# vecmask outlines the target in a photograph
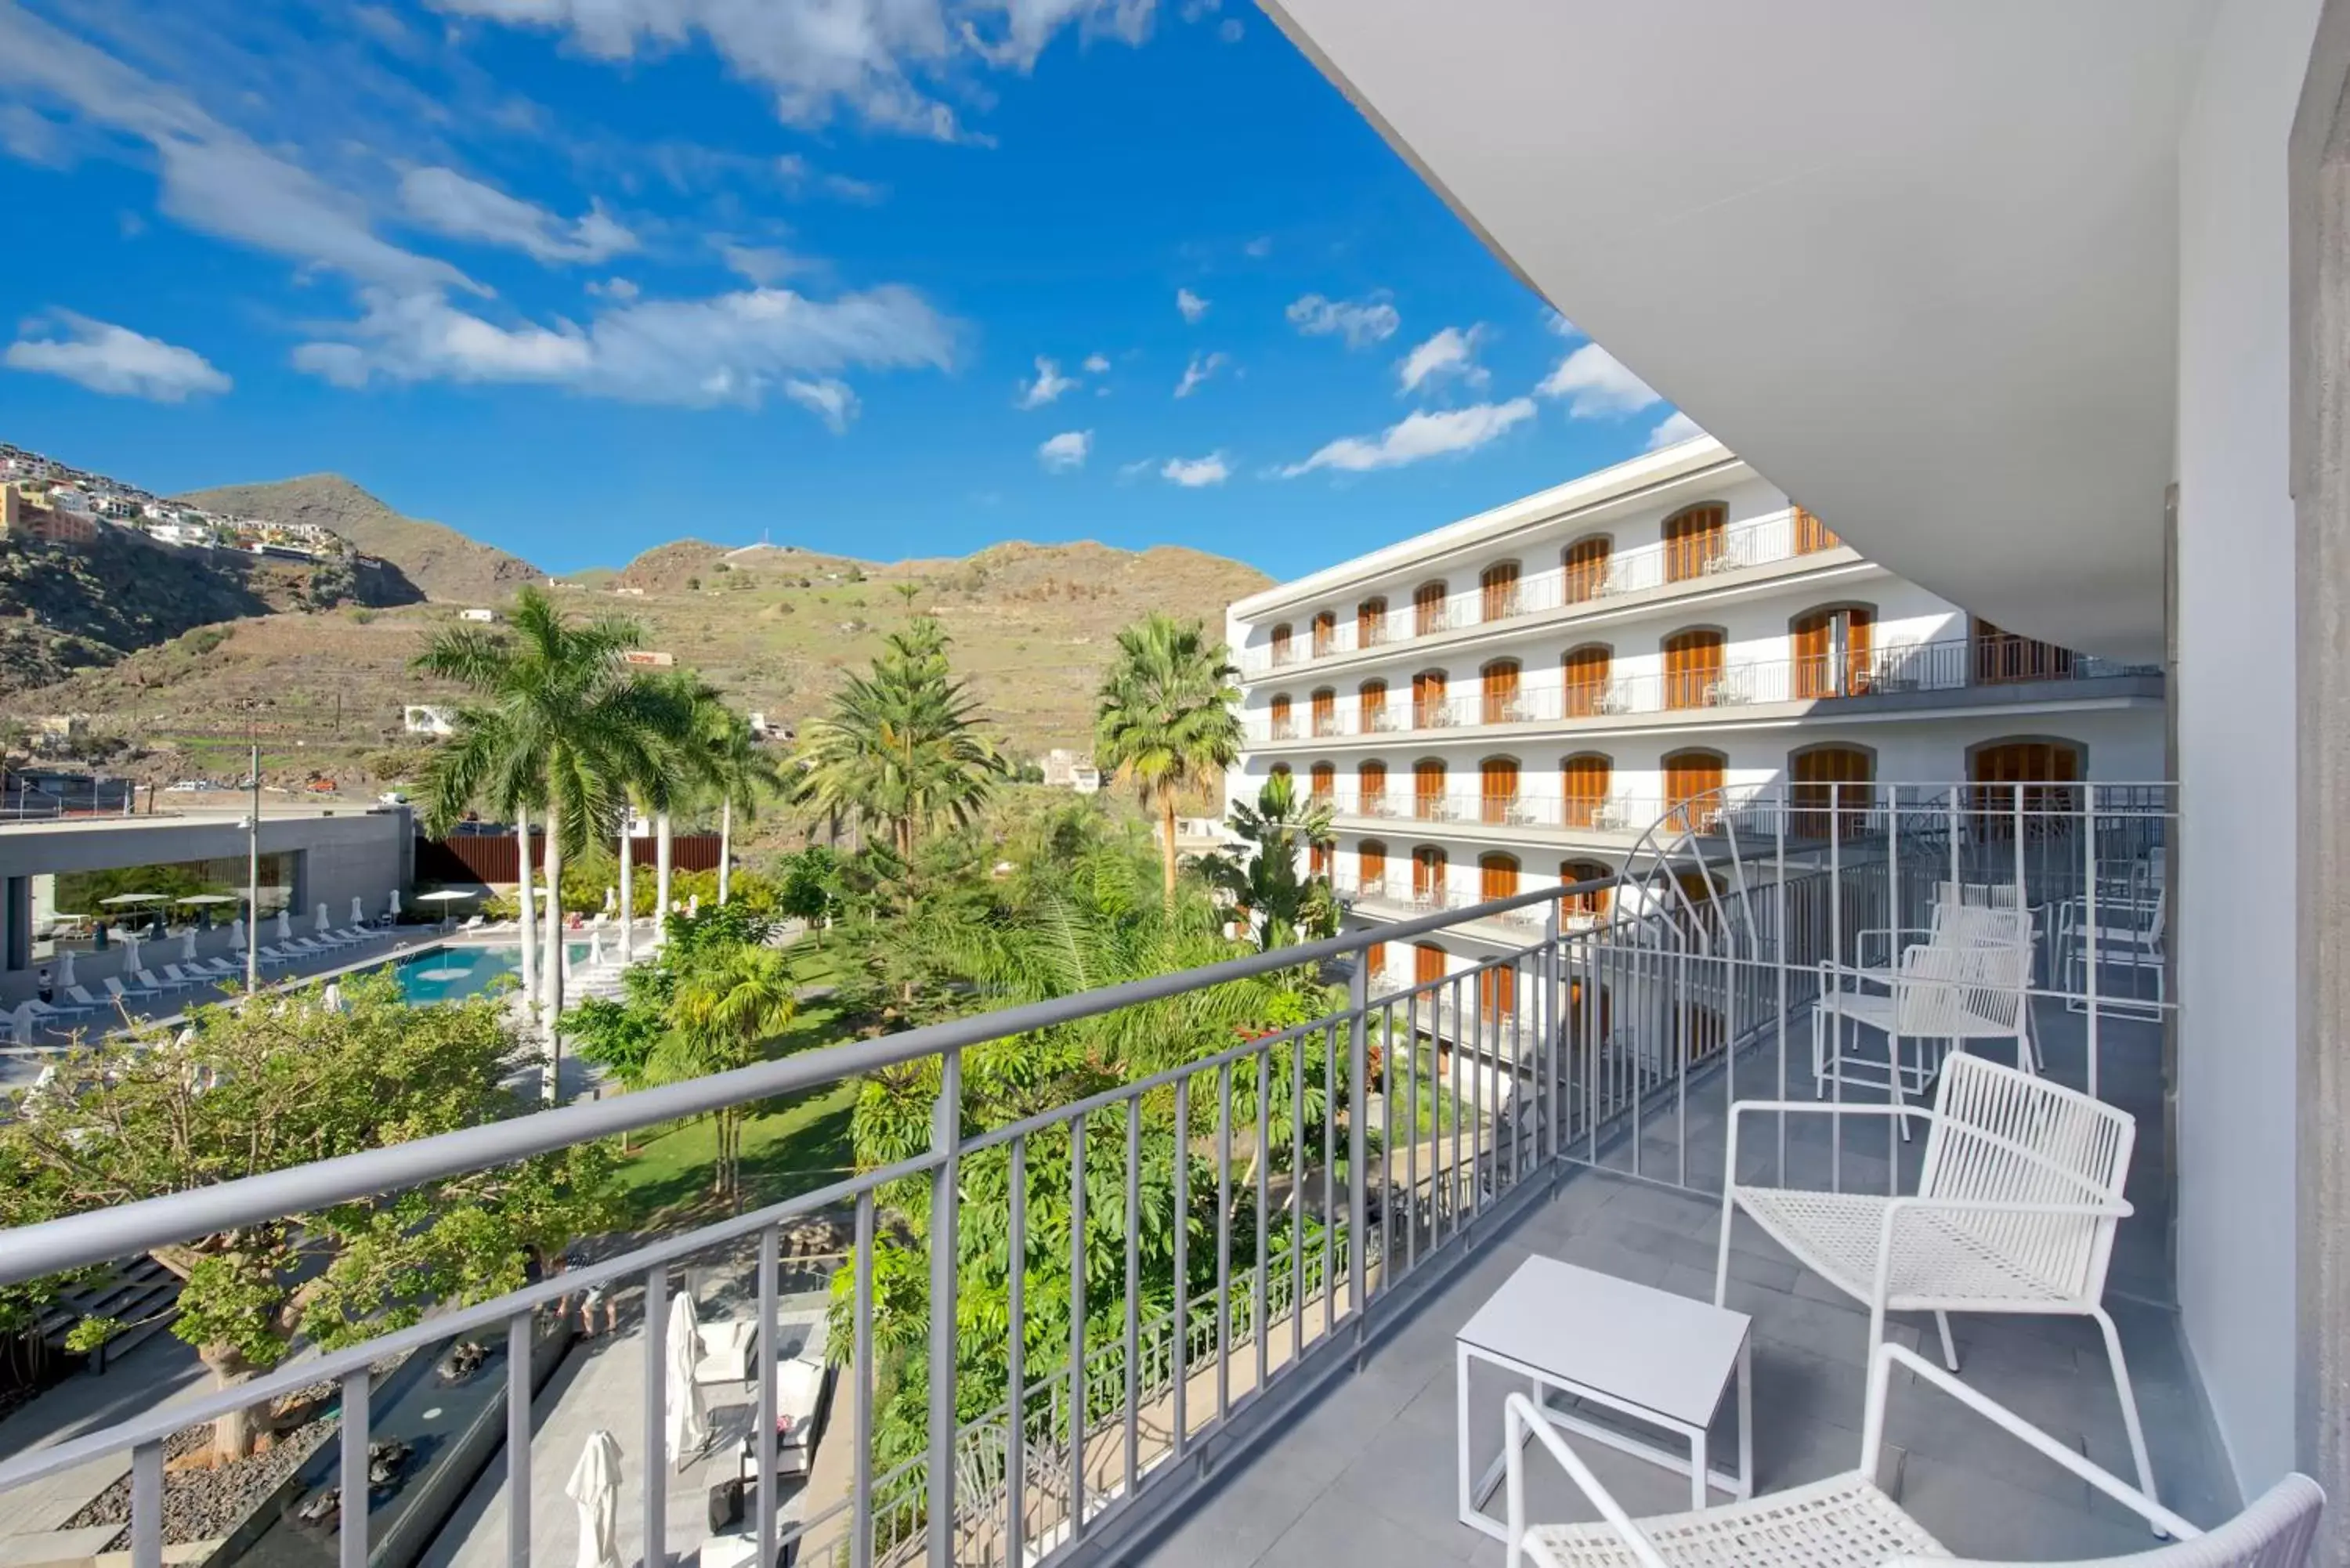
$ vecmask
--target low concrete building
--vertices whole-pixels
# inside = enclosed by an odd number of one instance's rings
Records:
[[[406,733],[445,737],[455,732],[451,709],[436,705],[408,705],[403,710],[403,729]]]

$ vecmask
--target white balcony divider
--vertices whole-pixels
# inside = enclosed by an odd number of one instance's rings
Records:
[[[850,1216],[858,1247],[837,1281],[834,1413],[820,1442],[851,1445],[844,1487],[782,1520],[770,1480],[758,1483],[753,1559],[874,1564],[1014,1563],[1114,1530],[1128,1513],[1197,1480],[1187,1457],[1300,1379],[1338,1375],[1376,1322],[1408,1301],[1415,1274],[1456,1261],[1471,1221],[1508,1210],[1573,1165],[1718,1191],[1728,1108],[1736,1099],[1858,1096],[1839,1081],[1814,1089],[1804,1067],[1809,1011],[1855,963],[1864,930],[1923,927],[1948,887],[1978,888],[2033,912],[2028,1003],[2051,1077],[2138,1110],[2170,993],[2147,985],[2142,926],[2120,962],[2100,946],[2120,902],[2159,896],[2177,805],[2171,786],[2062,784],[1805,786],[1685,805],[1644,834],[1621,877],[1401,919],[1327,940],[792,1056],[749,1068],[0,1233],[0,1282],[25,1282],[336,1202],[372,1203],[432,1180],[867,1075],[936,1064],[941,1092],[930,1147],[782,1203],[641,1242],[626,1252],[170,1407],[132,1411],[61,1444],[0,1458],[0,1492],[110,1455],[130,1462],[133,1568],[161,1568],[164,1443],[182,1429],[328,1383],[342,1385],[348,1476],[365,1487],[371,1369],[472,1335],[524,1355],[568,1299],[641,1285],[649,1303],[644,1408],[623,1445],[661,1449],[662,1305],[684,1269],[751,1272],[745,1310],[775,1322],[779,1238],[814,1215]],[[985,1044],[1295,966],[1324,966],[1346,998],[1328,1014],[975,1134],[960,1114],[962,1054]],[[910,1188],[935,1205],[929,1236],[951,1238],[974,1191],[1000,1191],[1011,1254],[1010,1376],[979,1417],[958,1408],[960,1253],[931,1250],[924,1343],[911,1359],[933,1368],[917,1452],[881,1463],[874,1239]],[[1072,1261],[1070,1215],[1097,1203],[1138,1204],[1148,1153],[1172,1162],[1179,1208],[1216,1213],[1211,1238],[1174,1228],[1176,1300],[1144,1305],[1130,1258],[1123,1289]],[[1879,1116],[1808,1116],[1829,1131],[1808,1142],[1764,1118],[1740,1146],[1760,1180],[1811,1159],[1835,1190],[1885,1190],[1915,1166]],[[664,1519],[667,1474],[636,1466],[629,1488],[658,1563],[694,1551],[700,1521]],[[1415,950],[1471,922],[1522,929],[1524,942],[1421,980]],[[1067,1344],[1031,1345],[1025,1303],[1035,1290],[1072,1293]],[[531,1466],[508,1465],[514,1564],[530,1552]],[[508,1441],[527,1444],[536,1421],[526,1378],[506,1400]],[[344,1515],[341,1561],[367,1562],[366,1512]],[[775,1357],[758,1355],[750,1398],[775,1410]],[[1409,893],[1409,867],[1379,879],[1380,894]],[[1560,906],[1605,894],[1605,916]],[[1039,1199],[1044,1170],[1069,1185]],[[1336,1112],[1308,1122],[1309,1097]]]

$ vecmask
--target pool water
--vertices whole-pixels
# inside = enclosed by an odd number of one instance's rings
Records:
[[[405,1001],[411,1005],[422,1005],[480,994],[504,977],[518,973],[521,950],[518,946],[437,948],[400,960],[393,971]],[[585,962],[590,951],[586,944],[573,943],[568,950],[574,966]]]

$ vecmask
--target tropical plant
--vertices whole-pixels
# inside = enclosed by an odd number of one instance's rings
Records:
[[[551,1104],[559,1093],[563,922],[548,920],[545,962],[537,964],[528,816],[545,811],[547,883],[559,890],[563,857],[582,853],[614,814],[627,782],[657,773],[664,711],[623,664],[622,655],[641,640],[635,623],[616,617],[574,623],[542,589],[525,587],[515,597],[504,629],[462,625],[444,627],[415,662],[418,671],[463,685],[472,698],[457,709],[451,741],[432,753],[422,783],[427,831],[443,834],[475,805],[513,817],[519,842],[525,994],[536,998],[543,980],[547,1024],[545,1096]]]
[[[811,845],[782,857],[774,867],[773,879],[776,885],[775,910],[783,916],[806,922],[820,946],[827,928],[839,909],[843,897],[843,872],[839,855],[827,846]]]
[[[672,1082],[733,1070],[757,1060],[759,1046],[788,1025],[796,1012],[796,987],[787,957],[777,949],[737,942],[692,954],[680,980],[674,1000],[676,1025],[653,1051],[646,1074],[650,1083]],[[728,1105],[714,1113],[717,1134],[712,1190],[722,1198],[733,1198],[739,1189],[742,1106]]]
[[[1183,622],[1157,611],[1118,632],[1117,655],[1101,685],[1096,736],[1096,763],[1138,788],[1146,807],[1156,805],[1161,820],[1164,901],[1175,902],[1178,860],[1176,822],[1179,801],[1186,794],[1221,777],[1239,755],[1243,732],[1233,707],[1239,700],[1236,671],[1222,643],[1211,641],[1201,621]]]
[[[847,679],[825,714],[808,725],[802,742],[800,776],[794,783],[794,798],[815,815],[846,815],[884,833],[899,860],[911,860],[919,836],[939,826],[960,826],[975,819],[1004,770],[994,748],[974,727],[975,705],[962,682],[952,678],[947,656],[949,639],[935,617],[920,617],[890,636],[869,674]]]
[[[778,763],[754,734],[746,718],[715,701],[703,701],[697,710],[697,730],[705,754],[704,775],[720,801],[721,842],[716,887],[717,902],[726,904],[732,893],[732,833],[737,812],[746,821],[755,821],[762,797],[782,794],[785,782]]]
[[[329,1010],[308,990],[247,1007],[199,1006],[185,1018],[60,1055],[45,1090],[20,1100],[0,1131],[0,1225],[14,1227],[200,1188],[526,1114],[531,1106],[506,1086],[518,1043],[494,998],[410,1008],[389,975],[344,980],[341,1011]],[[278,1366],[299,1343],[334,1349],[417,1322],[430,1303],[474,1303],[522,1286],[531,1266],[547,1267],[571,1240],[613,1223],[613,1158],[606,1146],[591,1143],[538,1158],[450,1178],[362,1201],[314,1206],[153,1253],[182,1282],[172,1328],[225,1388]],[[214,1423],[214,1457],[225,1461],[247,1455],[268,1415],[240,1410]],[[85,1349],[131,1325],[98,1318],[76,1325],[71,1343]]]
[[[1331,805],[1299,794],[1291,774],[1273,774],[1261,788],[1256,804],[1236,803],[1229,817],[1233,833],[1251,847],[1245,856],[1212,855],[1202,859],[1201,869],[1211,886],[1229,897],[1254,932],[1259,947],[1265,950],[1336,934],[1340,915],[1327,877],[1309,872],[1315,852],[1328,853],[1336,843]]]

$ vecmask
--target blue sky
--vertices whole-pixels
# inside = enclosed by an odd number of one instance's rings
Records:
[[[1003,538],[1192,545],[1289,576],[1639,452],[1687,422],[1509,276],[1261,14],[1240,0],[0,0],[0,179],[12,241],[0,250],[0,437],[163,491],[335,470],[411,514],[437,518],[557,570],[616,564],[671,537],[789,543],[875,558],[959,554]]]

